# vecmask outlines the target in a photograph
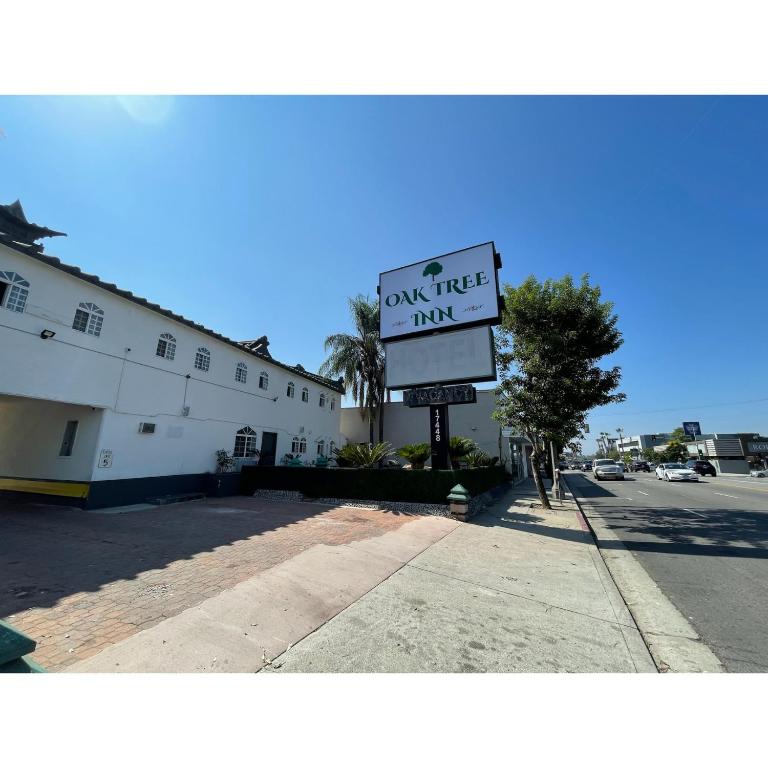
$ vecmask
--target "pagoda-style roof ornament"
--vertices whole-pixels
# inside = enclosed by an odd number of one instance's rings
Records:
[[[29,222],[19,200],[7,205],[0,205],[0,237],[31,246],[36,250],[42,250],[42,246],[34,241],[45,237],[66,236],[66,234]]]
[[[266,335],[255,340],[251,340],[240,342],[243,346],[252,351],[271,359],[271,355],[268,349],[270,343]]]

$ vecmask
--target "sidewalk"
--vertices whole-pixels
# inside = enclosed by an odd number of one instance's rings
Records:
[[[332,620],[272,662],[264,671],[296,672],[656,672],[654,664],[573,502],[564,502],[550,512],[523,506],[538,498],[531,481],[506,494],[492,509],[455,529]]]
[[[212,671],[384,672],[507,672],[516,671],[619,672],[656,671],[634,624],[572,502],[563,503],[550,513],[524,506],[537,498],[532,482],[511,490],[488,511],[466,523],[429,516],[416,517],[396,530],[338,546],[319,544],[70,668],[74,671]]]

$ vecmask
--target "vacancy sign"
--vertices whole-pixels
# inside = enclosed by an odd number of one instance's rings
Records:
[[[497,267],[501,264],[492,241],[380,274],[379,292],[380,308],[380,334],[383,342],[410,336],[418,336],[476,325],[498,323],[500,319]]]

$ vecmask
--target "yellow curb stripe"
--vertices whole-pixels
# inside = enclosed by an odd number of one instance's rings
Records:
[[[77,498],[87,498],[89,489],[89,483],[52,481],[8,478],[0,478],[0,490],[21,492]]]

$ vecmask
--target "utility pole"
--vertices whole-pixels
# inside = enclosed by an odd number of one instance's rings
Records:
[[[620,460],[623,461],[623,428],[619,426],[616,430],[619,435],[619,450]]]

